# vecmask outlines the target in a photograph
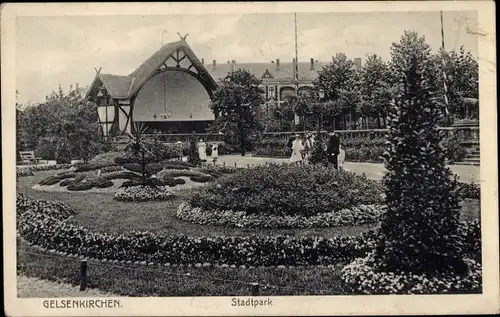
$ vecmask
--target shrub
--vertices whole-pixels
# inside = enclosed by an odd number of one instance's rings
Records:
[[[59,185],[63,187],[65,187],[75,183],[73,179],[65,179],[61,181]]]
[[[71,163],[71,158],[69,141],[64,137],[60,137],[57,142],[56,151],[55,156],[57,164],[67,164]]]
[[[103,175],[101,177],[108,180],[121,179],[126,179],[131,180],[136,179],[140,179],[141,177],[140,175],[135,173],[126,171],[122,171],[122,172],[115,173]]]
[[[94,184],[90,182],[85,182],[81,181],[83,182],[74,183],[67,186],[67,189],[70,191],[79,191],[88,190],[94,187]]]
[[[97,155],[92,159],[91,159],[89,163],[99,164],[102,163],[107,163],[111,164],[115,163],[115,159],[121,156],[123,153],[119,151],[114,151],[112,152],[102,153]]]
[[[115,193],[114,198],[115,200],[124,201],[142,202],[146,201],[169,200],[175,195],[166,188],[168,187],[162,186],[153,187],[149,186],[135,186],[133,187],[127,187],[121,188]]]
[[[326,164],[328,161],[326,149],[326,145],[321,135],[317,135],[315,141],[311,150],[309,161],[312,164]]]
[[[179,185],[185,184],[187,182],[183,179],[181,178],[174,178],[174,182]]]
[[[94,183],[94,187],[101,188],[106,188],[110,187],[114,185],[113,181],[104,179],[102,178],[98,178],[92,183]]]
[[[107,174],[119,172],[124,170],[123,169],[121,166],[106,166],[102,168],[101,169],[101,174]]]
[[[190,204],[195,207],[201,207],[206,210],[224,210],[243,211],[247,213],[273,213],[277,215],[298,215],[309,216],[324,212],[335,211],[354,206],[376,204],[381,202],[382,187],[375,182],[346,171],[338,171],[330,167],[315,165],[290,165],[286,164],[278,165],[272,164],[267,166],[257,166],[246,169],[241,169],[235,173],[219,179],[211,185],[195,190],[189,198]]]
[[[76,172],[80,172],[91,171],[101,169],[107,167],[117,167],[115,164],[106,162],[101,162],[103,163],[85,163],[77,165],[74,170]]]
[[[189,163],[196,166],[201,165],[201,161],[198,150],[197,145],[196,135],[194,134],[193,134],[190,139],[190,143],[188,155],[188,163]]]
[[[281,216],[271,213],[247,214],[241,211],[237,212],[230,210],[204,210],[198,207],[192,208],[188,203],[183,203],[178,206],[176,214],[177,217],[182,220],[200,224],[211,224],[221,226],[227,226],[249,228],[310,228],[347,226],[364,224],[378,222],[380,216],[384,211],[384,206],[368,205],[362,205],[355,207],[343,209],[339,211],[322,213],[312,216]]]
[[[33,176],[34,174],[33,169],[29,168],[17,168],[16,171],[16,178],[29,176]]]
[[[467,155],[467,151],[460,141],[456,132],[454,132],[451,136],[443,140],[442,143],[447,160],[448,159],[450,164],[462,161]]]
[[[462,198],[476,199],[480,199],[481,197],[481,190],[479,185],[472,183],[464,183],[460,182],[458,183],[459,191],[459,196]]]
[[[208,182],[214,179],[212,177],[208,175],[203,175],[205,176],[191,176],[190,178],[193,182],[204,183]]]
[[[166,178],[185,177],[202,177],[207,176],[207,175],[201,172],[189,170],[165,170],[159,173],[158,174],[158,178],[162,179]]]

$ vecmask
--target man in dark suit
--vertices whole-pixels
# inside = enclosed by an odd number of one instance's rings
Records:
[[[328,162],[333,164],[335,169],[338,169],[338,156],[340,152],[340,142],[339,138],[336,134],[335,132],[332,132],[329,139],[327,149]]]

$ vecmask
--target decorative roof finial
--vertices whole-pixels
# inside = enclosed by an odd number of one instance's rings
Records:
[[[189,34],[190,33],[188,33],[183,36],[178,32],[177,33],[182,41],[185,41],[187,37]]]

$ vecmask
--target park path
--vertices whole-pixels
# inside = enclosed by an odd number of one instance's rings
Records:
[[[269,163],[283,163],[288,162],[288,159],[278,158],[257,157],[247,156],[243,157],[240,155],[225,155],[219,157],[217,163],[232,166],[236,163],[238,167],[244,167]],[[376,163],[367,163],[345,162],[344,169],[358,174],[365,174],[368,179],[381,180],[386,171],[384,164]],[[473,182],[478,184],[480,181],[480,166],[464,165],[450,165],[451,170],[460,177],[460,181],[469,183]]]
[[[79,287],[68,284],[63,284],[26,276],[22,275],[17,275],[17,293],[19,298],[42,298],[65,297],[106,297],[117,296],[111,294],[102,292],[94,289],[88,289],[83,292],[79,290]]]

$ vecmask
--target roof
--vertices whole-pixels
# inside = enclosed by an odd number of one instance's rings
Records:
[[[284,63],[280,62],[279,70],[277,70],[277,63],[235,63],[235,70],[241,69],[246,70],[254,74],[257,78],[261,78],[265,74],[267,70],[273,78],[268,80],[293,80],[294,78],[293,62]],[[299,62],[298,66],[299,70],[299,80],[313,80],[318,77],[318,72],[322,70],[324,66],[328,66],[330,62],[316,62],[314,64],[314,70],[309,69],[311,68],[310,62]],[[213,78],[217,81],[222,80],[227,74],[231,72],[232,67],[232,63],[225,63],[216,65],[215,71],[213,68],[213,64],[205,64],[204,66]]]
[[[115,97],[113,98],[127,97],[132,79],[131,77],[127,76],[122,76],[107,74],[99,74],[99,76],[102,81],[104,85],[108,90],[111,96]]]

